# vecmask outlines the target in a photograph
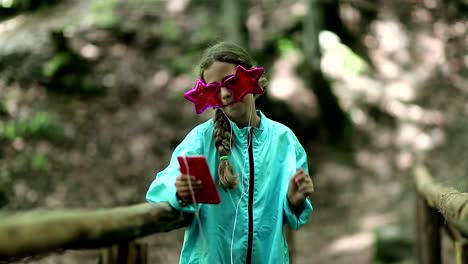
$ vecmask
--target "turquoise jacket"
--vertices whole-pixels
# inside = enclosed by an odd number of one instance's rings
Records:
[[[239,128],[233,121],[231,124],[235,139],[229,159],[240,182],[234,190],[225,191],[219,184],[217,172],[220,157],[215,147],[213,135],[214,125],[213,119],[196,126],[175,149],[169,164],[165,169],[157,174],[148,191],[146,197],[148,202],[167,202],[176,209],[188,212],[195,212],[195,205],[181,207],[176,198],[175,179],[180,174],[177,156],[186,155],[202,155],[206,157],[221,197],[221,203],[216,205],[203,204],[198,206],[199,223],[196,217],[186,230],[180,260],[184,264],[200,264],[246,263],[263,264],[289,263],[288,249],[283,230],[285,223],[295,230],[306,223],[313,210],[311,202],[307,198],[299,209],[293,213],[287,200],[289,178],[301,167],[308,173],[307,157],[303,147],[291,130],[285,126],[268,118],[262,112],[256,111],[262,119],[258,128],[251,127]],[[249,144],[249,134],[253,135],[251,144]]]

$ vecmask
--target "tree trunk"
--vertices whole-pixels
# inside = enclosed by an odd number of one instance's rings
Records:
[[[229,41],[237,44],[243,47],[247,48],[247,41],[246,14],[247,6],[245,0],[222,0],[222,11],[223,15],[221,17],[222,21],[221,21],[224,28],[225,34],[225,39]]]
[[[304,20],[303,48],[306,61],[305,65],[308,69],[306,76],[317,98],[324,123],[327,128],[331,143],[342,148],[347,149],[351,148],[351,123],[346,113],[342,110],[336,97],[332,91],[329,83],[325,78],[320,68],[321,54],[318,39],[320,31],[325,30],[324,8],[324,4],[317,0],[308,0],[308,10]]]
[[[373,67],[373,63],[369,56],[368,52],[368,48],[364,46],[359,38],[354,35],[347,29],[342,20],[339,11],[340,9],[339,0],[328,0],[323,2],[323,9],[325,28],[328,30],[333,32],[339,36],[343,44],[344,44],[350,48],[365,61],[369,66]],[[363,36],[368,30],[366,25],[369,25],[372,20],[376,19],[377,14],[377,10],[372,9],[370,10],[359,10],[362,15],[365,16],[366,23],[363,23],[361,32]]]

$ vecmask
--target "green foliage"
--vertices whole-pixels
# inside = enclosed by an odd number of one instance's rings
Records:
[[[62,134],[62,129],[59,125],[57,121],[49,114],[44,112],[39,113],[30,120],[19,125],[19,131],[27,138],[36,138],[53,139]]]
[[[192,52],[185,55],[180,55],[177,59],[173,60],[169,66],[170,70],[174,75],[183,74],[192,74],[195,69],[196,71],[196,66],[198,62],[196,57],[200,54],[196,52]],[[196,75],[199,72],[195,72]]]
[[[99,27],[105,27],[105,28],[114,26],[118,21],[118,20],[114,12],[117,4],[117,0],[102,0],[98,1],[94,1],[94,4],[92,8],[92,12],[94,20],[95,25]]]
[[[356,75],[364,72],[369,69],[369,67],[364,59],[362,58],[350,48],[346,45],[341,42],[340,37],[333,32],[329,31],[321,31],[320,34],[320,40],[322,48],[326,50],[327,53],[333,54],[333,56],[339,57],[342,62],[343,60],[343,67],[346,74],[352,74]]]
[[[4,8],[14,8],[15,6],[16,3],[16,6],[19,1],[11,0],[1,0],[0,3],[1,7]]]
[[[34,10],[44,5],[51,4],[52,4],[58,1],[56,0],[0,0],[0,8],[6,9],[19,10]]]
[[[173,21],[168,20],[161,23],[161,29],[163,32],[165,38],[169,41],[176,41],[180,39],[181,35],[182,32],[180,30],[177,24]]]
[[[16,129],[14,124],[10,123],[8,123],[4,128],[0,128],[0,138],[3,138],[8,140],[12,140],[16,138],[17,136],[17,134]]]
[[[341,56],[344,63],[344,69],[346,73],[356,75],[362,73],[368,69],[368,66],[366,62],[358,55],[350,49],[350,48],[343,44],[338,44],[340,45],[333,46],[330,51],[335,53]]]
[[[287,38],[279,38],[277,42],[277,48],[279,52],[280,55],[286,55],[292,52],[296,52],[296,51],[300,50],[299,45],[292,40]]]
[[[44,139],[52,141],[60,141],[63,137],[63,129],[59,122],[54,119],[51,115],[45,112],[40,112],[30,119],[17,123],[12,121],[8,122],[2,127],[0,127],[0,139],[8,140],[10,141],[16,138],[20,137],[28,139]]]
[[[22,12],[35,10],[43,6],[57,3],[60,0],[0,0],[0,18],[5,16],[14,15],[14,14]]]
[[[31,161],[31,162],[33,169],[41,171],[46,171],[50,166],[49,162],[48,157],[44,155],[39,153],[36,153],[32,156]]]
[[[42,65],[42,74],[46,81],[46,87],[50,90],[54,90],[63,93],[73,95],[91,96],[96,95],[103,91],[98,88],[101,86],[88,75],[91,64],[83,59],[71,49],[67,38],[62,30],[55,30],[50,32],[49,36],[55,52],[51,59],[50,59]]]
[[[201,28],[194,33],[194,42],[197,43],[206,43],[211,41],[216,38],[217,35],[216,30],[210,27],[204,27],[202,28]]]
[[[43,69],[43,73],[46,77],[53,78],[59,75],[66,67],[71,65],[73,60],[73,55],[67,52],[61,52],[59,53],[58,53],[50,60],[45,64]]]
[[[394,226],[384,226],[379,228],[375,232],[375,237],[374,258],[377,263],[393,263],[401,261],[406,258],[409,258],[412,254],[412,242],[398,227]]]

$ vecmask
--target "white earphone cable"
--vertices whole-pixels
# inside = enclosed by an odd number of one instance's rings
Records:
[[[238,213],[240,204],[245,194],[248,193],[250,186],[247,186],[247,189],[245,191],[244,180],[243,181],[246,160],[242,163],[234,155],[230,155],[233,157],[235,164],[242,164],[242,166],[238,168],[242,171],[240,171],[241,180],[240,178],[242,188],[240,197],[236,206],[235,204],[230,191],[229,194],[232,203],[235,210],[235,217],[234,221],[232,234],[231,239],[230,252],[230,256],[231,264],[233,263],[233,250],[234,238],[237,222]],[[192,185],[191,179],[192,178],[188,177],[188,184],[192,199],[195,209],[195,217],[198,224],[204,245],[206,250],[208,249],[206,237],[202,226],[199,213],[200,209],[200,204],[196,203],[195,194],[193,190]],[[185,155],[181,155],[183,156],[184,163],[187,169],[187,175],[190,176],[188,162]],[[229,143],[230,149],[232,152],[232,142],[233,130],[231,124],[230,135],[230,141]],[[251,125],[252,111],[252,105],[250,105],[250,111],[248,125],[249,129]],[[248,140],[248,149],[252,142],[252,135],[249,135]],[[230,121],[229,117],[227,115],[222,109],[220,109],[225,116]]]
[[[231,264],[233,264],[233,248],[235,232],[237,223],[238,211],[242,199],[248,190],[249,190],[250,186],[247,186],[247,189],[245,193],[244,190],[244,182],[243,178],[245,173],[243,173],[243,171],[245,167],[245,159],[242,167],[239,167],[241,171],[240,173],[241,175],[241,187],[242,185],[241,195],[239,199],[235,208],[235,216],[231,238],[230,252],[230,256]],[[251,125],[252,111],[252,105],[250,105],[248,127],[249,130]],[[247,148],[249,148],[251,144],[253,135],[249,135],[248,140],[248,144]],[[232,152],[232,126],[231,124],[230,143],[230,148]],[[237,161],[234,155],[230,155],[234,158],[234,160],[237,164],[241,164],[242,163]],[[226,113],[221,109],[220,109],[229,121],[230,120]],[[233,201],[231,193],[229,191],[229,195],[234,206],[234,201]]]
[[[206,236],[205,236],[201,222],[199,213],[200,211],[200,205],[196,202],[195,195],[192,186],[190,171],[186,155],[181,156],[183,157],[184,163],[187,170],[188,182],[189,188],[194,206],[195,210],[194,211],[195,217],[199,227],[203,242],[206,250],[208,249]]]

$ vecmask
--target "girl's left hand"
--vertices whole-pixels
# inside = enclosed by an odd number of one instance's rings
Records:
[[[301,205],[308,196],[314,192],[314,186],[311,177],[305,173],[303,169],[299,169],[290,179],[288,189],[288,199],[291,205],[296,207]]]

